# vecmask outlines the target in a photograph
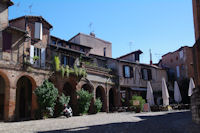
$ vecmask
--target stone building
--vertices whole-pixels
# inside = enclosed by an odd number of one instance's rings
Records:
[[[87,35],[82,33],[78,33],[78,34],[71,38],[69,41],[72,42],[86,46],[92,47],[91,51],[89,52],[92,54],[108,57],[112,57],[112,44],[110,42],[97,38],[94,33],[90,33],[90,35]]]
[[[200,124],[200,63],[199,65],[200,61],[200,0],[193,0],[193,15],[194,19],[195,37],[195,41],[196,41],[193,47],[193,50],[194,72],[195,85],[196,87],[192,96],[191,97],[191,104],[192,118],[196,123]]]

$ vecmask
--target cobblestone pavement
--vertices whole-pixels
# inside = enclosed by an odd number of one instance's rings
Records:
[[[163,112],[145,113],[141,113],[137,114],[128,112],[122,113],[101,113],[94,115],[79,116],[70,118],[60,118],[41,120],[18,122],[5,123],[3,122],[0,123],[0,133],[63,133],[74,132],[97,133],[200,133],[200,126],[197,125],[191,122],[191,115],[190,111],[173,111],[171,112]]]

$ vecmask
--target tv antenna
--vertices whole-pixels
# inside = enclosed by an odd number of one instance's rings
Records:
[[[90,33],[94,32],[94,30],[92,30],[93,24],[94,23],[90,22],[89,26],[90,30]]]
[[[32,4],[28,6],[29,10],[29,12],[31,15],[32,11],[33,4]]]

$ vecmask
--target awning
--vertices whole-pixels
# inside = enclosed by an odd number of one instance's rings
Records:
[[[147,91],[147,88],[131,88],[131,90],[140,91]]]

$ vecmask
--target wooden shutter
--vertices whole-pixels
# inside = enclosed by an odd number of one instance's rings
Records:
[[[42,40],[43,34],[43,26],[41,22],[40,24],[40,40]]]
[[[32,45],[30,45],[30,63],[33,64],[34,62],[33,63],[34,51],[34,46]]]
[[[152,80],[152,74],[151,69],[147,69],[148,75],[148,80]]]
[[[141,71],[142,79],[144,79],[144,69],[142,67]]]
[[[38,39],[42,40],[43,32],[42,23],[36,22],[35,23],[35,33],[34,34],[36,39]]]
[[[133,67],[129,66],[130,70],[130,78],[134,77],[133,76]]]
[[[44,67],[45,67],[46,57],[46,48],[42,48],[41,51],[41,66]]]
[[[123,77],[125,77],[125,65],[123,65]]]

